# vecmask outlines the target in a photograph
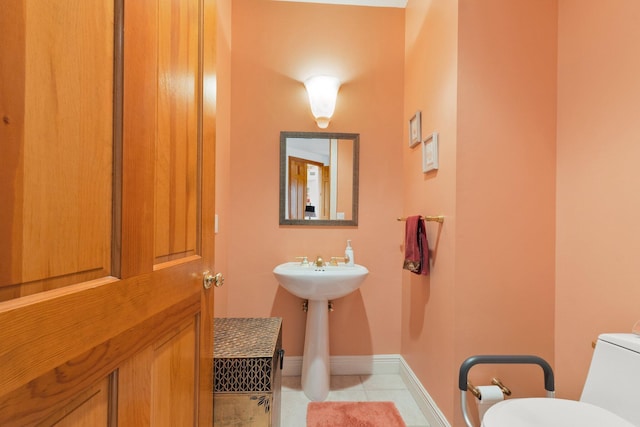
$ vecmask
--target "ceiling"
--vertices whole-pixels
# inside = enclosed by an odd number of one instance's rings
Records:
[[[405,8],[408,0],[276,0],[279,1],[302,2],[313,3],[352,5],[365,6],[384,7],[392,7]]]

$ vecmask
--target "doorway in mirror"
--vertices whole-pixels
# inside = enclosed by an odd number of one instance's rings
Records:
[[[280,225],[357,225],[359,138],[359,134],[346,134],[311,132],[282,132],[280,151]]]

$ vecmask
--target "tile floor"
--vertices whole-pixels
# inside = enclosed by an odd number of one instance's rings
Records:
[[[382,375],[365,375],[331,376],[330,390],[327,400],[334,401],[390,401],[394,402],[404,420],[407,427],[430,427],[427,420],[412,397],[400,375],[395,374],[386,374]],[[288,376],[282,376],[281,417],[281,427],[305,427],[307,406],[310,401],[304,394],[301,388],[300,377]]]

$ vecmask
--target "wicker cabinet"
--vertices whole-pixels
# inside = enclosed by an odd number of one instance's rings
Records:
[[[214,323],[214,427],[280,427],[281,385],[281,373],[284,354],[282,347],[282,318],[215,318]]]

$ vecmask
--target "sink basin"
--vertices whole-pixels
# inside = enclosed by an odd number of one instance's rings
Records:
[[[358,264],[351,266],[345,265],[318,267],[314,265],[302,265],[297,262],[288,262],[276,266],[273,272],[280,285],[294,295],[308,300],[301,379],[302,387],[307,397],[313,401],[324,401],[328,395],[330,380],[329,334],[329,319],[328,300],[340,298],[358,289],[369,272],[367,268]]]
[[[367,268],[361,265],[345,265],[318,267],[314,265],[302,265],[298,262],[288,262],[276,266],[273,272],[279,283],[288,291],[298,297],[311,300],[328,300],[340,298],[358,289],[369,272]]]

